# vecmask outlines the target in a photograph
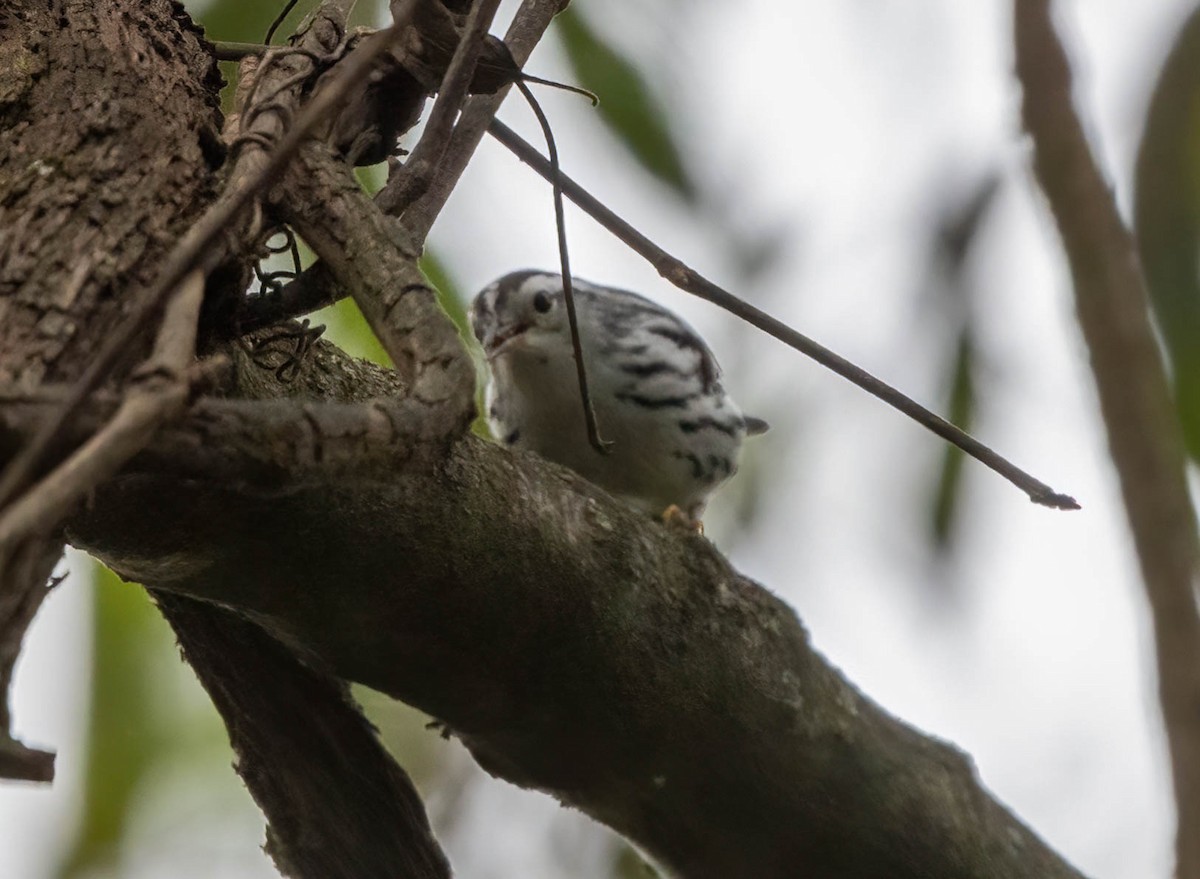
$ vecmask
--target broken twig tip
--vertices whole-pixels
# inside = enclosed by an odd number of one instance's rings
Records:
[[[50,783],[54,780],[55,754],[51,752],[29,747],[13,739],[4,731],[0,729],[0,779],[41,783]]]
[[[1030,500],[1035,503],[1049,508],[1067,511],[1081,509],[1081,505],[1071,496],[1051,491],[1042,493],[1030,494]]]

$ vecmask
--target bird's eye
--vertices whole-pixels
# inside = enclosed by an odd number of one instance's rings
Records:
[[[532,303],[535,310],[540,313],[547,313],[552,308],[552,302],[548,294],[539,290],[533,298]]]

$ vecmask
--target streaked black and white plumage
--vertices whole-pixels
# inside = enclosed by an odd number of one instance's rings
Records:
[[[761,420],[745,417],[721,387],[717,362],[697,333],[679,318],[640,295],[574,279],[573,286],[586,371],[601,436],[613,444],[608,455],[598,453],[587,440],[560,274],[528,270],[510,273],[481,290],[471,308],[471,323],[486,355],[491,378],[486,397],[488,419],[494,435],[504,444],[530,450],[568,467],[639,508],[657,514],[674,505],[697,521],[710,494],[735,473],[743,437],[767,429]]]

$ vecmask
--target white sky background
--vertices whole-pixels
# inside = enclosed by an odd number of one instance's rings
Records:
[[[971,753],[987,786],[1086,874],[1107,879],[1141,879],[1170,875],[1173,817],[1153,684],[1150,633],[1053,225],[1032,187],[1011,67],[1009,3],[983,0],[747,0],[734,15],[720,3],[606,3],[605,34],[661,74],[667,100],[680,111],[694,175],[740,228],[781,230],[789,242],[779,267],[752,287],[740,283],[724,243],[627,162],[579,99],[542,91],[566,169],[646,233],[703,272],[925,402],[942,400],[941,327],[923,289],[929,230],[940,208],[994,166],[1003,169],[1003,188],[970,261],[969,280],[981,332],[978,436],[1045,481],[1080,498],[1085,510],[1068,514],[1043,510],[982,466],[968,462],[958,550],[948,563],[932,562],[922,516],[942,451],[941,442],[853,387],[707,305],[669,288],[651,269],[576,211],[569,216],[573,266],[581,277],[638,290],[681,312],[710,340],[743,407],[772,421],[775,429],[749,451],[744,482],[762,488],[751,530],[734,532],[735,487],[713,502],[708,534],[739,566],[794,605],[820,649],[887,710]],[[53,790],[0,786],[0,877],[39,877],[63,838],[78,777],[79,724],[85,681],[87,585],[73,581],[54,594],[33,630],[17,682],[16,721],[24,737],[59,748],[60,781]],[[1192,0],[1058,2],[1078,78],[1077,94],[1123,207],[1130,203],[1130,168],[1155,70]],[[549,195],[536,177],[494,143],[486,142],[436,229],[434,242],[467,290],[515,268],[557,265]],[[598,847],[576,818],[547,798],[494,782],[473,783],[472,797],[446,842],[463,879],[597,874]],[[273,876],[257,848],[260,829],[227,820],[188,832],[192,851],[206,834],[220,834],[222,857],[172,875]],[[531,73],[566,79],[566,69],[549,42],[533,56]],[[158,876],[171,860],[167,853],[132,857],[126,875]],[[528,110],[511,100],[500,115],[535,140]],[[229,772],[227,794],[253,821]],[[195,796],[178,807],[204,814]]]

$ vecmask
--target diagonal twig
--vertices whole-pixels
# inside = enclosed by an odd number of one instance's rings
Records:
[[[404,209],[405,226],[417,242],[423,241],[482,138],[487,126],[508,91],[507,86],[491,95],[473,96],[466,101],[448,145],[441,155],[436,175],[417,200],[410,205],[399,189],[401,182],[390,182],[375,196],[377,206],[386,213],[395,214]],[[268,300],[246,302],[237,325],[228,327],[230,336],[260,329],[288,318],[298,316],[332,304],[348,294],[338,287],[334,276],[322,262],[317,261]],[[525,62],[556,14],[566,5],[562,0],[525,0],[515,15],[504,39],[517,68]],[[221,57],[234,60],[263,52],[264,47],[251,44],[220,44]]]
[[[1102,415],[1138,557],[1154,627],[1160,700],[1171,761],[1178,814],[1177,879],[1200,879],[1200,664],[1200,614],[1197,609],[1197,585],[1200,581],[1200,549],[1195,512],[1189,494],[1183,442],[1160,353],[1149,318],[1149,297],[1133,237],[1125,226],[1094,157],[1073,104],[1071,74],[1065,51],[1053,28],[1049,0],[1015,0],[1016,71],[1022,86],[1024,125],[1033,138],[1035,172],[1055,217],[1071,270],[1078,321],[1088,348]]]
[[[196,270],[186,277],[173,298],[168,301],[152,354],[147,362],[134,373],[131,390],[111,420],[50,473],[0,514],[0,581],[9,555],[26,537],[52,529],[92,488],[114,473],[146,445],[159,426],[182,413],[188,397],[187,371],[194,357],[197,327],[204,289],[204,275]]]
[[[1078,509],[1079,505],[1073,498],[1055,491],[990,448],[881,380],[827,348],[721,288],[665,251],[606,206],[571,178],[560,172],[557,178],[564,194],[585,212],[646,260],[668,281],[683,290],[711,302],[807,356],[897,409],[978,460],[1024,491],[1033,502],[1056,509]],[[555,176],[551,163],[536,150],[500,121],[492,119],[487,131],[546,180],[554,182]]]
[[[404,225],[416,241],[424,241],[429,231],[482,139],[489,123],[508,93],[508,86],[491,95],[473,96],[465,103],[448,146],[442,155],[437,173],[424,194],[404,210]],[[503,39],[518,67],[523,65],[554,17],[565,5],[563,0],[524,0]],[[387,211],[390,198],[385,187],[379,197],[382,208]]]
[[[427,190],[449,144],[455,122],[466,98],[487,34],[499,5],[499,0],[480,0],[472,8],[453,56],[444,76],[437,97],[421,138],[403,165],[399,174],[380,194],[379,207],[389,214],[400,211]]]
[[[53,471],[0,514],[0,585],[0,621],[13,631],[24,632],[45,595],[44,582],[62,549],[57,540],[48,557],[42,548],[45,538],[86,494],[144,448],[161,426],[183,412],[191,385],[186,375],[195,351],[196,332],[204,288],[204,274],[194,270],[167,306],[152,356],[143,369],[135,373],[130,392],[114,416]],[[6,709],[0,712],[0,777],[40,781],[53,780],[54,755],[24,746],[11,737]],[[0,660],[0,693],[7,693],[20,638]]]

